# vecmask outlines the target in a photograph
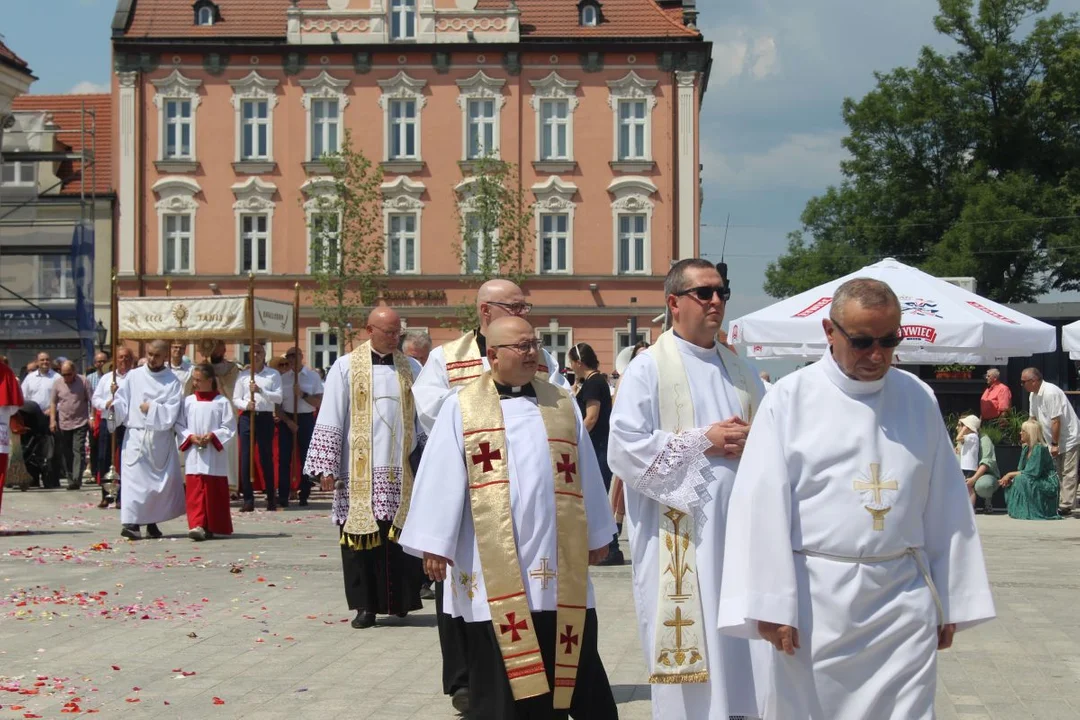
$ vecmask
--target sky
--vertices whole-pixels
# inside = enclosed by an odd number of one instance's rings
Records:
[[[859,98],[873,88],[873,71],[913,65],[922,46],[929,45],[948,52],[949,44],[932,29],[937,0],[701,0],[697,0],[700,26],[706,38],[714,43],[712,73],[702,112],[701,138],[705,201],[702,219],[702,253],[719,261],[726,220],[731,214],[725,255],[734,293],[727,310],[728,321],[774,302],[762,289],[766,265],[785,250],[787,233],[799,228],[799,217],[806,201],[840,180],[839,163],[843,159],[841,106],[845,97]],[[28,61],[39,79],[32,90],[37,93],[106,92],[109,78],[110,28],[116,0],[0,0],[0,29],[10,46]],[[1050,11],[1080,12],[1080,0],[1051,0]]]

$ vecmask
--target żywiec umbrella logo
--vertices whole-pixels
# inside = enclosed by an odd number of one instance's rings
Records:
[[[900,329],[900,335],[904,340],[913,339],[924,341],[931,344],[935,343],[937,335],[936,329],[930,326],[924,325],[902,325]]]
[[[938,309],[938,303],[919,298],[907,297],[901,298],[902,304],[902,314],[910,314],[918,316],[940,318],[942,317]]]

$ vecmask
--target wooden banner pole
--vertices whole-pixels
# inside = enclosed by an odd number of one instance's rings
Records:
[[[294,316],[294,333],[295,365],[293,369],[294,379],[293,385],[294,403],[293,420],[294,426],[292,437],[293,450],[291,456],[293,460],[290,464],[288,481],[291,489],[291,484],[293,469],[293,463],[299,463],[299,434],[298,405],[301,392],[300,383],[300,374],[303,367],[299,357],[299,345],[300,331],[299,327],[300,309],[300,285],[297,281],[294,286],[294,304],[293,308]],[[302,482],[303,468],[301,464],[299,474]]]
[[[250,384],[255,384],[255,376],[253,352],[256,331],[254,297],[255,275],[252,271],[249,275],[248,300],[248,320],[250,332],[249,357]],[[248,481],[253,485],[255,466],[255,444],[256,440],[255,423],[255,411],[249,411],[249,476]],[[249,393],[253,402],[256,398],[249,385]],[[263,469],[263,473],[267,473],[267,469]],[[272,467],[268,472],[273,472]]]

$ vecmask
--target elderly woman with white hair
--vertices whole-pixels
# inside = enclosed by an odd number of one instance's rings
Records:
[[[977,416],[969,414],[961,418],[957,426],[956,444],[961,463],[961,468],[964,472],[971,502],[975,507],[976,497],[984,499],[987,511],[991,510],[990,502],[999,485],[1000,472],[993,442],[984,434],[980,434],[981,422]]]
[[[1059,519],[1058,507],[1059,481],[1055,465],[1047,447],[1041,425],[1037,419],[1029,418],[1022,426],[1020,433],[1022,448],[1018,470],[1007,474],[999,482],[1005,489],[1009,516],[1016,519]]]

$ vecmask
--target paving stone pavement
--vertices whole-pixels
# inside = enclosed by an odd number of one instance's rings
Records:
[[[366,632],[351,629],[342,589],[336,531],[328,521],[329,499],[321,496],[307,508],[234,516],[237,534],[230,538],[195,544],[186,538],[183,520],[163,524],[165,539],[130,542],[119,539],[118,513],[95,509],[92,491],[9,491],[5,491],[0,531],[0,718],[58,717],[95,711],[103,718],[311,718],[448,719],[456,717],[440,688],[440,659],[432,605],[404,620],[384,620]],[[955,649],[941,654],[939,664],[938,717],[944,720],[1039,718],[1080,718],[1080,645],[1071,630],[1080,584],[1072,555],[1080,550],[1080,521],[1018,522],[1004,516],[979,517],[1000,619],[959,635]],[[593,571],[601,629],[600,648],[624,720],[651,718],[627,568],[597,568]]]

